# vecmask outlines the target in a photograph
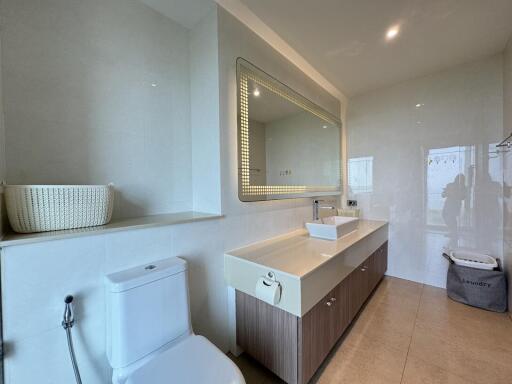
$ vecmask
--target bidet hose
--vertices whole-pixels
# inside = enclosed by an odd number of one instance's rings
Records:
[[[72,364],[77,384],[82,384],[82,383],[79,370],[77,364],[74,350],[71,332],[71,328],[66,328],[68,329],[65,329],[67,337],[68,346]]]
[[[63,327],[66,332],[68,347],[71,360],[76,381],[77,384],[82,384],[79,370],[76,359],[75,354],[72,337],[71,330],[74,324],[74,319],[72,307],[73,296],[68,295],[65,299],[65,309],[62,324]]]

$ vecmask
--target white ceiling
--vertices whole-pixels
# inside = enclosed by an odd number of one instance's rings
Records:
[[[351,96],[433,72],[501,52],[512,33],[512,0],[295,0],[240,0],[257,16],[284,39],[324,76],[346,95]],[[402,29],[398,37],[391,42],[386,42],[384,36],[389,26],[399,23]]]
[[[214,7],[215,2],[212,0],[138,0],[141,2],[166,16],[176,22],[189,29],[195,26],[196,23],[210,12]]]

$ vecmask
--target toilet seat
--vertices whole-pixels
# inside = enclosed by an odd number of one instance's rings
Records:
[[[191,335],[172,347],[160,353],[137,370],[131,373],[127,379],[126,384],[245,384],[245,380],[237,366],[223,353],[208,340],[202,336]]]

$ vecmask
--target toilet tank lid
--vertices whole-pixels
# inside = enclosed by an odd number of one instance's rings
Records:
[[[110,292],[118,293],[170,276],[185,271],[187,268],[187,264],[185,260],[177,257],[173,257],[167,259],[156,261],[132,268],[107,275],[105,279],[105,282]]]

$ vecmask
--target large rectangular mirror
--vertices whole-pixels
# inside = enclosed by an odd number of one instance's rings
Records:
[[[242,202],[339,194],[341,190],[341,157],[340,153],[341,139],[341,121],[337,118],[246,60],[239,58],[237,62],[238,106],[238,135],[239,197]]]

